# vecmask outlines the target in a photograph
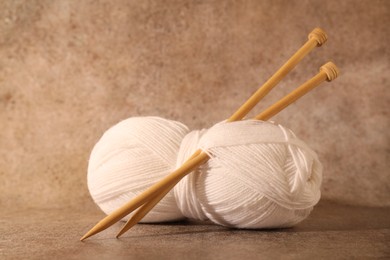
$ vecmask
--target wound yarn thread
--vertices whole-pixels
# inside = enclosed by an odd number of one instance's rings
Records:
[[[103,212],[109,214],[136,196],[162,178],[174,170],[181,141],[188,132],[188,127],[178,122],[157,117],[133,117],[122,121],[107,130],[94,147],[90,156],[88,168],[88,189],[93,199]],[[158,205],[143,218],[142,222],[161,222],[178,220],[184,218],[177,206],[172,192],[170,192]],[[132,215],[128,215],[122,220],[126,220]]]
[[[202,220],[209,219],[215,223],[225,226],[241,228],[265,228],[290,227],[305,219],[310,213],[313,207],[320,200],[320,188],[322,177],[322,166],[315,152],[311,149],[290,130],[282,126],[267,122],[252,120],[247,120],[229,123],[222,122],[207,130],[193,131],[187,135],[182,142],[178,157],[178,165],[182,164],[189,156],[199,148],[206,152],[211,157],[206,163],[185,177],[174,189],[177,203],[184,216]]]
[[[322,166],[315,152],[311,149],[290,130],[273,123],[254,120],[249,120],[234,122],[221,122],[211,128],[189,132],[188,128],[179,122],[155,117],[138,117],[124,120],[107,131],[95,146],[91,154],[88,170],[88,185],[92,198],[107,215],[171,172],[182,164],[199,148],[210,156],[210,160],[182,179],[170,193],[144,218],[141,222],[163,222],[181,219],[185,217],[202,220],[209,219],[219,225],[241,228],[271,228],[292,226],[306,218],[320,198],[320,187],[322,179]]]

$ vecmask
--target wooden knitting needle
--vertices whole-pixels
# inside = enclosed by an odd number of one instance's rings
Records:
[[[303,96],[326,80],[330,82],[331,81],[338,77],[339,73],[340,73],[338,67],[332,62],[328,62],[319,68],[319,73],[299,87],[297,88],[281,99],[256,116],[255,119],[260,120],[266,121]]]
[[[303,96],[326,80],[331,81],[335,79],[338,75],[339,71],[335,64],[331,62],[328,62],[320,68],[319,73],[299,87],[294,90],[287,95],[283,98],[269,107],[261,113],[257,115],[254,119],[266,121]],[[161,193],[155,195],[154,198],[149,201],[140,207],[137,211],[128,221],[122,229],[117,235],[117,238],[135,225],[176,185],[183,177],[179,177],[165,190]],[[190,160],[194,158],[193,155]]]
[[[285,76],[311,51],[316,47],[321,45],[327,41],[327,35],[321,28],[315,28],[308,36],[308,41],[261,87],[227,120],[229,121],[233,121],[241,119]],[[147,201],[158,192],[158,193],[169,187],[170,182],[176,178],[171,174],[145,191],[123,206],[119,208],[106,217],[97,224],[80,239],[81,241],[107,228],[117,222]],[[201,153],[200,149],[192,156],[193,160],[189,160],[183,164],[183,166],[176,170],[189,172],[202,163],[207,160],[207,156],[198,157]]]

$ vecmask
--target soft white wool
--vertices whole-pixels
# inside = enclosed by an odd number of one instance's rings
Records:
[[[123,121],[115,125],[105,132],[93,149],[89,160],[88,173],[88,187],[91,195],[97,205],[107,214],[109,214],[133,198],[165,176],[174,170],[177,156],[181,141],[188,131],[186,126],[178,122],[156,117],[134,117]],[[172,191],[141,221],[146,222],[160,222],[177,220],[183,217],[177,206]],[[129,216],[123,219],[127,220]]]
[[[186,177],[175,187],[175,197],[181,211],[186,217],[204,220],[209,219],[215,223],[226,226],[242,228],[263,228],[286,227],[292,226],[306,218],[320,198],[320,188],[322,177],[322,166],[314,152],[290,130],[278,125],[267,122],[250,120],[228,123],[220,123],[208,130],[194,131],[188,134],[182,142],[178,157],[178,165],[182,164],[194,151],[200,148],[212,158],[208,162]]]
[[[267,228],[292,226],[306,218],[320,198],[320,190],[322,167],[315,153],[302,141],[297,138],[292,131],[273,123],[251,120],[228,123],[222,122],[207,130],[194,131],[188,134],[188,130],[182,123],[155,117],[140,117],[125,120],[108,130],[93,149],[88,170],[88,187],[93,198],[103,211],[108,214],[174,170],[175,166],[180,166],[199,147],[212,157],[208,162],[186,177],[144,218],[142,222],[160,222],[176,220],[184,216],[202,220],[209,219],[215,223],[222,225],[243,228]]]

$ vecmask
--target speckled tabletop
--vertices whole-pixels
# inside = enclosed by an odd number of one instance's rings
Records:
[[[295,227],[288,229],[264,230],[242,230],[230,229],[205,222],[193,222],[189,221],[166,224],[139,224],[119,239],[115,239],[115,235],[122,225],[117,224],[103,232],[82,242],[78,240],[85,232],[103,216],[98,210],[87,211],[66,209],[26,210],[11,210],[1,216],[0,225],[0,259],[7,259],[263,259],[303,259],[390,258],[390,208],[376,208],[345,206],[323,201],[314,210],[309,218]]]

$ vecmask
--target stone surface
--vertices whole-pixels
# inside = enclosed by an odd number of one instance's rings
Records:
[[[2,0],[0,4],[0,195],[1,214],[11,205],[51,208],[65,207],[82,208],[94,208],[86,187],[86,171],[89,154],[94,144],[106,129],[120,120],[133,116],[159,116],[181,121],[193,128],[207,127],[227,117],[293,53],[305,42],[308,33],[316,26],[322,27],[329,33],[329,42],[311,54],[256,109],[257,113],[315,74],[320,66],[331,59],[342,69],[341,77],[331,84],[325,84],[275,118],[276,121],[291,128],[317,151],[325,167],[322,197],[350,204],[378,206],[390,206],[389,112],[389,1],[341,1],[335,0],[285,1],[100,1]]]
[[[7,259],[192,259],[328,259],[369,259],[373,258],[388,259],[390,255],[390,208],[376,208],[344,206],[331,203],[320,203],[309,218],[292,229],[260,230],[239,230],[229,229],[206,222],[181,222],[161,225],[141,224],[137,225],[117,241],[114,237],[122,225],[117,224],[101,233],[82,242],[78,239],[102,217],[98,210],[88,211],[72,211],[68,209],[32,210],[11,210],[2,216],[0,223],[0,259]]]

